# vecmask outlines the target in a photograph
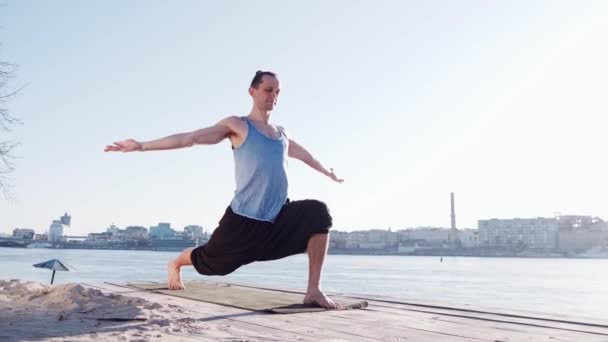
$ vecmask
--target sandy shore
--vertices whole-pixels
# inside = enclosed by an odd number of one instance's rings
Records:
[[[608,323],[600,320],[579,321],[566,315],[536,315],[515,311],[505,312],[402,302],[393,299],[365,298],[370,307],[359,310],[337,310],[289,315],[269,314],[236,306],[215,304],[205,295],[206,300],[191,299],[155,291],[143,290],[119,284],[68,284],[52,286],[16,280],[0,281],[0,341],[231,341],[284,341],[315,342],[358,341],[374,342],[381,341],[422,341],[427,342],[444,341],[459,342],[482,341],[529,341],[584,342],[608,341]],[[300,295],[290,291],[265,289],[245,286],[215,283],[218,289],[229,288],[250,298],[262,299],[271,296],[281,297],[289,294],[300,300]],[[214,295],[221,297],[223,292],[219,290]],[[164,286],[163,281],[152,285]],[[185,285],[194,287],[194,282]]]
[[[106,294],[99,290],[79,284],[68,284],[49,286],[38,283],[15,280],[5,281],[0,279],[0,341],[111,341],[190,340],[186,336],[215,340],[221,340],[226,337],[226,331],[220,332],[216,326],[195,320],[187,309],[176,305],[153,302],[140,298],[110,293]]]

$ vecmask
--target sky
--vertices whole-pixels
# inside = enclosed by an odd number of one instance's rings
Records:
[[[252,108],[247,89],[256,70],[271,70],[279,75],[281,94],[270,121],[284,126],[293,138],[345,181],[339,185],[295,159],[289,161],[290,199],[316,198],[329,204],[336,229],[344,231],[450,225],[450,191],[455,193],[457,227],[477,229],[477,219],[551,217],[558,214],[591,215],[608,219],[606,142],[608,106],[605,94],[608,77],[608,1],[446,1],[242,1],[220,2],[188,1],[33,1],[0,0],[0,60],[19,65],[10,89],[22,88],[6,107],[23,122],[9,133],[0,131],[0,141],[16,140],[12,198],[0,198],[0,233],[11,233],[14,228],[29,228],[41,233],[66,212],[73,216],[69,236],[103,231],[112,224],[122,228],[132,225],[151,226],[168,221],[177,230],[195,223],[212,232],[235,192],[233,156],[228,142],[177,150],[136,153],[103,153],[106,144],[129,138],[145,141],[209,126],[230,115],[247,115]]]

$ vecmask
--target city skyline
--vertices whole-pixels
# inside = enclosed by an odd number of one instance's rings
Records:
[[[559,216],[554,218],[508,219],[495,219],[479,220],[478,229],[462,229],[439,227],[422,227],[390,230],[374,229],[351,231],[331,230],[330,252],[352,254],[421,255],[437,255],[495,257],[608,257],[608,223],[599,217],[585,216]],[[171,227],[171,223],[161,223],[152,227],[130,226],[123,229],[113,225],[104,232],[90,233],[86,236],[77,236],[65,232],[65,214],[61,220],[54,220],[48,234],[40,234],[31,229],[15,229],[12,236],[4,237],[0,236],[0,244],[4,247],[76,249],[109,249],[181,251],[186,248],[204,244],[210,236],[201,226],[191,225],[184,227],[183,231]]]
[[[454,3],[315,1],[262,7],[254,3],[214,4],[187,1],[177,4],[155,1],[140,4],[115,1],[82,4],[65,1],[46,3],[7,1],[0,15],[0,60],[19,65],[11,85],[22,90],[5,105],[12,115],[24,122],[7,135],[21,144],[15,149],[14,200],[0,200],[0,233],[10,234],[13,228],[46,228],[54,217],[67,211],[73,215],[72,229],[85,233],[102,231],[111,224],[152,226],[161,221],[181,227],[194,223],[213,230],[234,194],[233,157],[228,143],[179,150],[123,154],[102,153],[106,144],[128,138],[150,140],[211,125],[228,115],[246,115],[252,106],[246,88],[257,69],[277,71],[282,89],[272,121],[286,127],[288,133],[346,181],[337,185],[298,161],[289,160],[291,199],[315,198],[328,203],[337,229],[359,230],[366,227],[451,226],[449,192],[456,193],[456,226],[476,228],[478,218],[553,217],[555,213],[608,217],[604,199],[607,189],[608,164],[602,158],[608,105],[604,99],[604,80],[608,78],[608,47],[601,43],[608,32],[608,2],[586,1],[574,7],[568,2],[555,1],[492,3],[469,1]]]
[[[560,213],[555,213],[554,217],[543,217],[541,216],[527,217],[497,218],[499,217],[487,218],[479,218],[477,221],[478,224],[473,227],[460,227],[451,225],[447,226],[420,225],[418,226],[399,225],[384,227],[361,227],[357,229],[348,229],[348,227],[332,227],[333,231],[351,232],[375,230],[390,230],[395,231],[413,229],[422,229],[435,228],[448,230],[454,228],[461,230],[471,229],[475,230],[480,229],[478,225],[481,221],[502,220],[522,220],[550,218],[559,219],[561,217],[580,217],[587,216],[594,219],[604,220],[604,218],[596,215],[578,215],[574,214],[564,215]],[[175,231],[180,232],[181,230],[167,221],[162,221],[150,226],[138,224],[118,225],[113,222],[103,230],[99,231],[95,231],[85,230],[89,233],[96,233],[108,231],[112,229],[125,229],[131,227],[142,227],[148,230],[155,228],[161,225],[167,225]],[[188,227],[196,226],[200,226],[205,233],[212,233],[215,227],[206,227],[196,223],[189,223],[182,227],[182,230]],[[38,234],[43,234],[48,233],[48,229],[38,229],[35,227],[15,227],[9,231],[11,232],[16,229],[32,229]],[[67,215],[69,223],[71,216],[66,213],[57,220],[53,219],[51,222],[62,222]],[[65,234],[71,236],[78,235],[78,230],[74,231],[70,228],[72,234]],[[0,231],[0,234],[11,235]]]

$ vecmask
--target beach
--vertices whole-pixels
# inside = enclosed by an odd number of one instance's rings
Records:
[[[182,340],[187,339],[187,335],[205,337],[214,340],[220,340],[234,335],[220,327],[195,320],[187,309],[171,304],[163,304],[132,296],[128,296],[112,293],[104,293],[100,290],[80,284],[67,284],[48,286],[39,283],[16,280],[0,281],[0,341],[60,340],[81,341],[117,341]]]
[[[187,282],[185,291],[164,291],[166,282],[146,282],[144,288],[129,284],[96,284],[74,283],[47,286],[39,283],[12,279],[0,282],[0,341],[270,341],[531,341],[605,341],[608,337],[608,322],[600,320],[581,321],[566,314],[554,315],[535,315],[511,310],[485,311],[470,307],[451,307],[421,303],[410,303],[380,298],[365,298],[370,306],[352,310],[338,310],[282,314],[274,314],[261,310],[252,310],[250,306],[262,301],[273,302],[280,297],[295,304],[304,294],[294,291],[209,282]],[[196,294],[196,286],[210,289],[214,295],[186,298],[181,294]],[[333,294],[333,298],[340,301],[356,299]]]

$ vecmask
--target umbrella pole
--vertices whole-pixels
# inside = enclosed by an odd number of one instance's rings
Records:
[[[53,270],[51,282],[51,286],[53,284],[55,273],[57,271]]]

